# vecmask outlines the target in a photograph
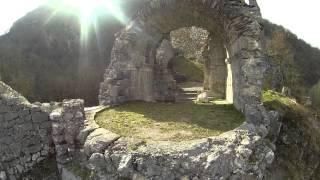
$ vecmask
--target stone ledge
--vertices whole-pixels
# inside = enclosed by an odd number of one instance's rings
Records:
[[[83,133],[88,134],[82,151],[87,160],[92,171],[96,172],[98,178],[117,179],[121,178],[142,179],[173,179],[175,178],[198,179],[240,178],[244,179],[249,178],[262,179],[265,170],[273,161],[274,157],[274,153],[265,138],[266,134],[261,133],[263,127],[252,124],[246,122],[234,130],[224,133],[219,136],[181,142],[159,141],[143,141],[138,139],[122,137],[99,127],[94,121],[95,114],[101,110],[91,112],[90,118],[87,118],[86,125],[80,134]],[[88,133],[88,129],[92,129],[91,133]],[[104,107],[103,110],[109,107]]]

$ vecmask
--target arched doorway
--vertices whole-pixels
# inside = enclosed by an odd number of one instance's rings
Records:
[[[163,40],[172,31],[184,27],[196,26],[206,29],[210,32],[210,38],[208,54],[209,60],[205,66],[207,77],[205,81],[205,87],[210,89],[214,87],[218,95],[222,95],[226,92],[232,92],[232,96],[226,98],[234,103],[235,107],[239,110],[244,111],[246,104],[260,104],[261,90],[264,68],[260,46],[260,38],[261,28],[256,15],[255,9],[241,1],[190,1],[172,0],[170,1],[148,1],[143,8],[138,14],[117,36],[112,53],[112,59],[104,77],[105,81],[101,83],[99,99],[101,104],[106,105],[116,105],[124,102],[134,100],[153,101],[164,99],[160,96],[165,96],[171,93],[166,80],[166,73],[161,72],[161,65],[156,61],[157,49]],[[232,85],[228,83],[232,90],[226,90],[226,79],[232,79]],[[232,70],[232,75],[226,76],[228,67]]]

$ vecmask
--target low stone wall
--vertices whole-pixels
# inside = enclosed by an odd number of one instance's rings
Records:
[[[52,135],[55,146],[57,162],[60,164],[65,164],[72,160],[72,159],[75,154],[77,149],[79,149],[79,144],[77,140],[77,137],[81,129],[84,125],[85,116],[84,111],[84,100],[64,100],[62,103],[62,107],[54,110],[50,115],[50,119],[52,120]]]
[[[279,132],[271,132],[272,124],[276,124],[279,117],[276,112],[265,112],[271,123],[268,129],[246,122],[242,125],[234,130],[225,133],[216,137],[210,137],[198,140],[178,142],[162,141],[147,141],[123,137],[100,127],[95,123],[94,118],[95,114],[103,109],[102,107],[85,111],[87,117],[84,128],[80,132],[78,139],[83,145],[80,150],[80,155],[77,157],[80,163],[93,172],[94,178],[111,180],[124,179],[142,180],[147,179],[162,179],[171,180],[178,179],[187,180],[210,179],[263,179],[265,174],[266,168],[273,162],[274,156],[274,147],[270,141],[265,138],[271,136]]]
[[[49,104],[31,104],[23,97],[18,93],[0,81],[0,179],[3,180],[7,179],[14,180],[18,178],[21,174],[30,170],[39,162],[47,158],[52,151],[51,124],[49,117],[49,113],[53,106]]]

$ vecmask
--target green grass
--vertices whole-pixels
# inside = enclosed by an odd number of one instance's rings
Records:
[[[288,116],[292,115],[297,116],[302,116],[307,114],[310,113],[310,109],[309,109],[302,105],[298,103],[293,99],[289,97],[281,95],[282,94],[269,90],[263,92],[263,101],[265,105],[268,109],[272,110],[276,110],[284,116]]]
[[[196,60],[193,60],[187,59],[183,57],[176,57],[172,62],[173,71],[177,73],[177,74],[184,75],[187,79],[187,81],[192,81],[203,82],[204,78],[204,65],[200,63],[196,62]]]
[[[242,114],[235,109],[233,105],[229,104],[204,104],[198,105],[191,102],[181,103],[156,103],[134,102],[130,103],[106,110],[98,114],[97,113],[96,121],[100,126],[125,137],[131,137],[146,140],[163,140],[178,141],[195,139],[213,136],[216,136],[224,132],[234,129],[243,123],[245,119]]]

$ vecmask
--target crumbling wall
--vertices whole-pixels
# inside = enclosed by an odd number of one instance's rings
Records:
[[[86,111],[87,117],[85,126],[81,131],[79,136],[83,145],[80,150],[81,160],[84,166],[92,171],[92,176],[98,179],[116,180],[121,179],[164,179],[168,180],[181,179],[188,179],[192,180],[203,179],[263,179],[267,167],[273,162],[274,156],[273,147],[265,138],[268,134],[262,132],[260,128],[251,124],[245,123],[236,129],[215,137],[210,137],[197,140],[177,142],[165,141],[146,141],[127,137],[123,137],[100,127],[94,122],[94,115],[105,108],[98,108]],[[278,116],[273,112],[267,112],[274,121],[278,121]]]
[[[30,170],[39,162],[47,158],[52,150],[51,127],[51,123],[49,119],[50,104],[31,104],[22,96],[4,83],[0,81],[0,180],[8,178],[13,180],[19,178],[19,175]]]
[[[252,5],[247,5],[239,1],[216,0],[200,1],[189,1],[175,0],[169,1],[161,0],[147,1],[145,5],[128,25],[120,32],[116,34],[116,38],[111,55],[111,62],[104,76],[104,80],[100,86],[99,100],[101,105],[115,105],[134,100],[151,101],[156,101],[155,91],[158,86],[151,86],[156,83],[161,83],[159,76],[153,76],[155,70],[160,69],[156,61],[155,53],[157,48],[164,38],[173,30],[185,27],[195,26],[207,29],[213,39],[220,39],[219,43],[215,41],[213,44],[217,47],[211,47],[212,55],[218,57],[212,60],[215,62],[206,68],[212,70],[209,76],[211,80],[207,84],[219,87],[211,89],[218,89],[217,94],[222,97],[225,94],[227,66],[223,60],[226,56],[225,48],[229,55],[228,62],[231,66],[233,99],[232,101],[237,109],[243,112],[247,111],[245,106],[248,104],[261,104],[261,92],[264,72],[266,68],[261,47],[260,37],[262,28],[259,22],[260,16],[254,13],[258,10]],[[219,62],[214,60],[219,58]],[[170,93],[162,93],[165,95]]]
[[[80,145],[77,140],[77,137],[80,132],[80,130],[84,125],[85,116],[84,113],[84,101],[79,99],[77,100],[64,100],[62,103],[62,107],[56,109],[50,114],[50,118],[52,121],[52,135],[55,146],[57,163],[64,164],[70,162],[75,154]]]

